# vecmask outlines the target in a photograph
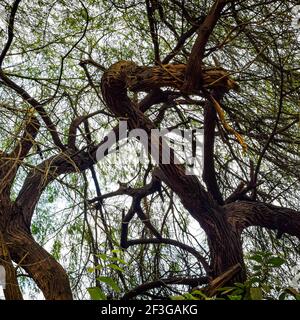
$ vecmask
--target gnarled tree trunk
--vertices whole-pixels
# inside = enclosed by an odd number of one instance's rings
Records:
[[[18,266],[23,268],[34,281],[43,293],[46,299],[55,300],[64,300],[72,299],[72,294],[67,274],[60,264],[43,248],[35,241],[31,234],[29,225],[26,221],[25,215],[22,209],[17,207],[4,197],[0,200],[1,205],[0,216],[0,253],[1,263],[4,267],[6,272],[6,288],[4,292],[6,300],[18,300],[23,298],[17,280],[15,268],[12,261]]]
[[[195,176],[186,176],[183,167],[173,162],[174,154],[171,149],[171,160],[170,164],[159,163],[160,172],[159,178],[165,182],[173,191],[177,193],[185,207],[189,212],[200,224],[206,233],[211,253],[211,276],[217,276],[236,264],[242,265],[241,272],[232,280],[245,281],[245,274],[241,241],[240,236],[228,222],[223,209],[204,188]],[[152,68],[145,68],[139,67],[131,62],[122,61],[113,65],[104,73],[101,83],[102,94],[110,110],[118,117],[126,118],[130,129],[140,128],[145,130],[148,136],[149,141],[149,145],[154,144],[151,140],[151,130],[156,127],[151,120],[147,118],[127,96],[127,89],[142,90],[146,90],[162,86],[172,86],[176,88],[180,87],[184,71],[183,65],[156,66]],[[211,70],[207,70],[202,76],[207,87],[211,87],[217,90],[223,88],[229,89],[233,87],[232,82],[222,69],[218,75],[218,70],[214,70],[214,76],[210,77]],[[162,143],[158,142],[156,149],[162,152],[163,148]]]

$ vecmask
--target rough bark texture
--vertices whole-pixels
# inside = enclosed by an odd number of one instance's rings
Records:
[[[291,209],[264,203],[247,201],[240,201],[225,205],[224,208],[227,213],[227,219],[236,231],[236,232],[240,233],[249,226],[257,226],[279,231],[278,234],[280,236],[285,233],[297,237],[300,241],[300,212]]]
[[[185,80],[182,89],[186,92],[190,92],[195,89],[200,89],[203,85],[205,83],[202,62],[204,56],[206,45],[212,32],[220,17],[222,11],[226,4],[231,1],[225,0],[217,0],[214,4],[198,30],[197,29],[198,36],[192,49],[188,62],[185,76]]]
[[[19,207],[9,201],[8,199],[2,198],[0,202],[1,204],[0,213],[0,236],[0,254],[1,258],[4,262],[7,278],[7,288],[5,291],[5,297],[10,300],[15,299],[22,299],[22,295],[19,288],[16,277],[16,273],[13,265],[12,260],[20,267],[22,267],[35,282],[42,291],[46,299],[55,300],[68,299],[72,299],[72,295],[67,275],[65,271],[57,261],[43,248],[35,241],[30,232],[30,224],[26,218],[26,208]]]
[[[182,166],[172,163],[172,150],[171,153],[171,164],[165,164],[159,163],[160,172],[159,177],[163,181],[176,192],[184,206],[189,212],[200,224],[205,231],[207,235],[211,252],[211,275],[216,276],[224,272],[230,267],[236,264],[244,266],[241,242],[239,235],[231,226],[227,221],[224,213],[222,209],[218,204],[204,188],[196,177],[186,175]],[[147,89],[167,85],[169,86],[178,87],[179,82],[179,74],[173,70],[182,70],[183,66],[170,65],[170,67],[158,67],[148,68],[146,73],[143,68],[138,67],[132,62],[121,61],[111,66],[104,74],[102,78],[101,85],[102,93],[107,105],[114,114],[119,117],[126,118],[130,129],[141,128],[147,132],[149,139],[149,145],[156,144],[156,149],[161,151],[163,147],[160,141],[156,143],[151,140],[151,129],[155,128],[154,124],[137,107],[127,96],[127,88],[138,90],[144,90],[143,83]],[[207,75],[203,75],[203,79],[207,79],[207,86],[218,88],[219,86],[224,87],[224,83],[219,83]],[[234,280],[244,281],[246,275],[242,270]],[[229,80],[228,78],[225,83],[227,84]],[[141,72],[137,74],[137,69]],[[140,85],[137,87],[136,83]]]
[[[15,268],[14,267],[11,259],[9,250],[3,236],[2,232],[0,230],[0,261],[5,270],[5,277],[6,285],[4,291],[5,299],[8,300],[21,300],[23,299],[22,294],[18,285]]]
[[[215,166],[214,157],[214,153],[215,131],[217,119],[217,115],[215,110],[211,102],[207,101],[204,107],[204,151],[203,168],[204,166],[203,175],[203,179],[206,185],[208,191],[217,202],[221,205],[225,202],[224,201],[217,182]],[[213,90],[212,95],[217,101],[221,100],[226,92],[226,88],[218,88],[217,90]]]
[[[20,265],[36,283],[43,293],[46,299],[51,300],[72,300],[72,294],[68,277],[65,271],[59,263],[43,248],[37,243],[27,231],[19,227],[13,227],[9,229],[7,236],[8,247],[14,261],[19,261]]]
[[[188,211],[199,223],[206,233],[210,248],[211,276],[216,277],[235,265],[241,265],[241,271],[231,281],[245,281],[245,272],[242,249],[241,236],[242,229],[252,226],[260,226],[275,229],[282,233],[286,232],[299,237],[300,226],[299,221],[300,217],[299,212],[292,210],[254,202],[235,202],[231,204],[223,205],[223,200],[217,186],[216,180],[211,178],[215,177],[215,170],[213,166],[213,140],[211,136],[206,136],[206,147],[206,175],[204,179],[208,188],[208,193],[196,177],[185,175],[183,167],[172,163],[173,155],[171,150],[171,164],[159,164],[160,171],[155,174],[170,187],[179,197],[182,203]],[[139,67],[131,62],[122,61],[111,66],[103,75],[101,85],[102,93],[107,105],[116,116],[126,118],[130,129],[141,128],[147,132],[150,146],[151,130],[156,127],[133,102],[127,97],[127,89],[142,91],[163,86],[171,86],[179,88],[183,74],[184,65],[176,65],[148,67]],[[214,91],[215,98],[220,98],[224,95],[224,91],[234,88],[232,80],[224,76],[222,81],[216,81],[215,72],[212,78],[203,69],[202,79],[206,79],[204,84]],[[211,111],[209,103],[206,107],[206,131],[212,134],[214,127],[214,120],[215,114]],[[162,142],[156,142],[156,149],[162,151]]]

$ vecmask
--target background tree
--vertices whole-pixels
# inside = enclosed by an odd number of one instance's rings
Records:
[[[0,150],[0,255],[7,274],[6,299],[22,299],[22,292],[36,298],[38,286],[46,299],[86,298],[88,286],[91,296],[121,298],[162,298],[197,286],[215,283],[211,280],[232,270],[222,284],[246,281],[251,265],[244,261],[251,251],[273,252],[287,261],[273,281],[285,285],[294,274],[293,268],[298,262],[300,227],[299,196],[300,161],[299,156],[299,35],[294,10],[298,1],[151,1],[42,1],[3,1],[0,5],[0,81],[1,87]],[[125,146],[121,138],[115,146],[122,157],[116,158],[114,153],[108,154],[97,163],[96,150],[106,142],[109,131],[118,132],[119,118],[127,118],[130,129],[141,128],[149,132],[153,128],[204,129],[203,171],[192,176],[185,175],[183,167],[173,163],[156,165],[149,156],[144,164],[137,161],[144,148],[134,139]],[[247,152],[243,152],[241,136],[247,145]],[[222,109],[226,110],[226,118],[222,119]]]

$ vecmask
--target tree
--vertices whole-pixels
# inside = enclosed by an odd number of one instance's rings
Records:
[[[220,276],[222,285],[245,281],[248,276],[244,258],[249,250],[280,251],[291,267],[298,259],[300,231],[299,192],[299,35],[293,11],[298,1],[153,1],[77,1],[27,1],[14,0],[1,3],[1,41],[0,68],[1,95],[0,208],[0,254],[7,276],[6,299],[22,299],[20,285],[27,288],[26,278],[31,278],[47,299],[68,299],[85,296],[81,290],[90,278],[98,289],[117,297],[127,298],[142,295],[153,297],[167,297],[173,290],[184,291],[181,285],[193,287],[208,284],[210,288]],[[117,162],[109,152],[98,162],[97,151],[108,143],[107,129],[118,136],[115,146],[119,154],[125,154],[118,123],[125,119],[130,130],[143,129],[148,135],[151,145],[151,130],[158,128],[204,129],[203,170],[201,174],[187,175],[184,165],[175,163],[175,150],[171,149],[171,161],[166,164],[160,159],[156,165],[149,156],[144,164],[135,159],[142,152],[138,141],[131,141],[125,166]],[[161,153],[165,147],[161,141],[154,145]],[[85,272],[91,261],[93,265],[90,277]],[[288,269],[283,269],[279,276],[284,277]],[[193,228],[205,233],[195,235]],[[127,264],[127,271],[121,268],[121,264]]]

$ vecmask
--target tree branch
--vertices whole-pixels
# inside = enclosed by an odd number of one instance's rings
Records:
[[[18,94],[38,112],[42,118],[50,132],[51,135],[56,145],[63,150],[65,149],[63,144],[61,142],[56,129],[50,118],[40,103],[33,98],[22,88],[6,76],[2,69],[3,61],[10,47],[13,40],[14,34],[14,25],[15,17],[19,4],[21,0],[16,0],[13,4],[10,16],[8,30],[8,39],[0,55],[0,78],[6,86],[12,89]]]
[[[15,16],[18,9],[19,3],[22,1],[20,0],[15,0],[12,6],[12,9],[10,15],[8,29],[8,38],[6,43],[0,55],[0,68],[2,67],[3,61],[12,43],[14,36],[14,28]]]
[[[131,299],[139,295],[140,295],[149,290],[162,287],[169,285],[187,285],[193,287],[199,286],[205,284],[209,283],[209,277],[200,277],[196,278],[182,277],[173,277],[175,278],[157,279],[159,280],[144,283],[136,287],[125,294],[124,295],[121,299],[122,300],[126,300]]]
[[[247,201],[240,201],[225,205],[224,208],[227,214],[227,218],[230,224],[240,233],[246,228],[253,226],[257,226],[275,230],[277,230],[279,235],[286,233],[290,235],[298,237],[300,240],[300,212],[292,209],[280,207],[274,205],[257,202]]]
[[[14,218],[18,221],[11,220],[9,225],[7,226],[6,233],[8,248],[14,261],[27,272],[30,277],[34,280],[43,293],[47,300],[72,300],[72,294],[67,274],[60,264],[56,261],[52,255],[50,254],[34,240],[26,226],[24,227],[20,214]]]
[[[229,1],[227,0],[217,0],[214,4],[206,17],[198,30],[198,36],[195,42],[188,60],[184,83],[181,89],[185,92],[192,92],[196,90],[200,89],[203,81],[202,76],[202,62],[204,55],[206,45],[208,41],[209,37],[218,21],[220,17],[222,11],[225,6]]]
[[[111,66],[103,75],[101,82],[101,86],[103,97],[111,111],[118,117],[126,117],[128,120],[128,125],[130,129],[141,128],[146,131],[148,138],[148,143],[157,150],[161,156],[163,148],[161,141],[157,143],[151,140],[151,130],[155,128],[154,124],[131,102],[127,95],[127,87],[136,89],[137,87],[142,90],[153,85],[160,86],[166,82],[174,86],[178,82],[177,78],[185,67],[180,65],[168,65],[168,70],[159,66],[151,68],[137,67],[133,62],[122,61]],[[186,175],[182,166],[174,163],[174,152],[172,148],[169,148],[170,152],[170,164],[164,164],[159,161],[159,165],[160,169],[159,178],[172,188],[179,196],[183,204],[197,221],[201,221],[200,216],[216,209],[216,205],[195,176],[190,176]],[[227,84],[228,79],[224,82]],[[150,73],[155,70],[153,74]],[[170,75],[173,71],[175,73]]]
[[[154,50],[154,58],[156,63],[159,63],[160,61],[160,57],[159,44],[157,30],[157,22],[155,19],[154,15],[156,8],[155,1],[150,0],[146,0],[146,4],[147,16],[150,29],[151,36],[153,44]]]
[[[37,136],[40,126],[40,124],[37,118],[30,111],[30,113],[25,120],[25,127],[23,131],[23,134],[19,141],[18,141],[16,146],[10,155],[13,158],[18,156],[18,160],[23,160],[27,155],[30,150],[34,144],[35,137]]]
[[[24,121],[25,128],[22,137],[17,142],[15,147],[10,154],[6,154],[2,153],[0,160],[1,167],[0,176],[1,180],[0,185],[0,193],[3,192],[9,194],[11,187],[16,175],[17,171],[21,164],[23,160],[26,156],[35,142],[34,143],[35,138],[38,133],[40,126],[38,119],[30,113]]]
[[[36,110],[43,120],[49,131],[56,146],[60,148],[61,150],[65,150],[66,149],[64,145],[61,141],[56,128],[43,106],[35,99],[28,94],[24,89],[19,86],[13,81],[6,76],[2,69],[0,69],[0,77],[6,86],[12,89],[13,90],[23,98],[23,100],[29,104]]]
[[[208,190],[215,200],[221,205],[225,202],[224,201],[221,193],[219,187],[216,177],[214,154],[215,130],[217,117],[215,109],[211,102],[207,101],[204,108],[204,154],[203,175],[203,179],[206,185]],[[213,90],[212,95],[219,102],[223,97],[226,91],[221,88]]]
[[[15,206],[23,208],[23,212],[27,224],[30,225],[31,219],[36,205],[42,193],[46,187],[60,175],[86,170],[92,166],[97,162],[96,155],[97,149],[107,141],[105,137],[101,142],[96,145],[88,146],[76,152],[74,149],[69,149],[42,162],[31,170],[24,181],[23,185],[15,202]],[[168,100],[169,95],[159,90],[154,90],[145,97],[139,104],[139,108],[145,111],[156,103],[164,102]],[[118,125],[111,130],[116,134],[116,138],[118,141]]]
[[[196,250],[194,248],[187,245],[176,240],[171,239],[167,238],[159,238],[161,239],[155,238],[151,238],[153,239],[142,239],[128,240],[127,239],[125,248],[126,248],[133,245],[148,244],[167,244],[175,246],[180,248],[190,253],[194,256],[196,257],[196,258],[203,267],[207,274],[210,274],[210,268],[205,258]]]
[[[223,214],[222,209],[204,188],[196,176],[186,175],[183,165],[179,165],[174,161],[175,157],[174,150],[168,146],[167,150],[165,149],[161,139],[152,139],[152,130],[156,128],[153,122],[148,118],[144,114],[127,95],[127,89],[140,90],[144,90],[153,86],[164,86],[167,82],[169,86],[177,86],[180,72],[174,72],[183,69],[180,65],[168,65],[149,68],[136,66],[133,62],[124,61],[120,61],[109,68],[103,75],[101,81],[101,88],[103,97],[110,110],[118,117],[126,118],[129,129],[142,129],[146,132],[152,155],[154,149],[158,157],[157,161],[160,170],[158,172],[157,177],[168,185],[179,197],[184,207],[186,208],[193,218],[197,220],[208,236],[210,249],[211,247],[214,274],[218,275],[226,269],[237,263],[244,265],[243,259],[241,242],[237,235],[230,227]],[[170,155],[168,164],[162,163],[162,153]],[[242,271],[236,279],[242,281],[246,275]],[[225,87],[228,87],[229,78],[227,78]],[[224,245],[224,238],[226,238],[226,245]],[[213,85],[217,82],[208,83]],[[154,69],[156,73],[151,73]],[[221,78],[217,78],[218,83]]]
[[[5,282],[6,286],[4,290],[5,299],[8,300],[21,300],[23,299],[22,294],[19,287],[16,275],[16,271],[13,265],[8,249],[6,242],[1,231],[0,232],[0,266],[3,266],[5,270]]]

